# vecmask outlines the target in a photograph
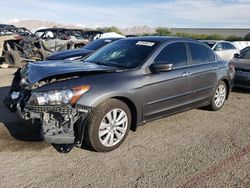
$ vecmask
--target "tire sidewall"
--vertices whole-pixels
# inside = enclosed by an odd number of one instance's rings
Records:
[[[131,123],[131,113],[127,105],[121,101],[113,99],[112,99],[108,102],[102,105],[99,105],[96,109],[91,115],[88,121],[87,122],[87,130],[90,141],[92,146],[95,151],[104,152],[112,151],[113,150],[117,148],[123,143],[127,136],[130,129]],[[99,129],[101,122],[108,112],[115,108],[119,108],[123,110],[127,115],[128,121],[127,129],[125,134],[121,140],[120,141],[120,142],[115,145],[111,147],[107,147],[102,144],[99,139]]]
[[[11,50],[7,52],[6,51],[5,57],[5,61],[8,65],[9,64],[10,67],[20,67],[21,63],[21,59],[17,51]],[[11,62],[12,61],[14,62]]]
[[[211,106],[212,110],[216,111],[221,109],[224,105],[226,99],[227,93],[227,87],[225,83],[226,82],[220,81],[217,85],[213,93],[211,100]],[[223,85],[225,88],[225,98],[222,105],[219,107],[216,106],[215,101],[215,97],[216,91],[220,85]]]

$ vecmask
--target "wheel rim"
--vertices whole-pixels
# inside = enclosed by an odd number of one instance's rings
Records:
[[[107,147],[111,147],[119,143],[122,139],[126,133],[128,125],[128,118],[127,114],[124,110],[117,108],[115,109],[113,109],[106,114],[102,120],[100,125],[99,128],[99,135],[98,133],[99,140],[102,144],[103,146]]]
[[[215,95],[215,104],[217,108],[218,106],[218,108],[222,106],[224,103],[226,96],[226,90],[225,86],[221,84],[216,90]]]

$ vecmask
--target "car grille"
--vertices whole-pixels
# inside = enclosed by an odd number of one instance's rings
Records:
[[[56,112],[64,114],[72,113],[76,112],[76,109],[70,107],[54,106],[39,106],[27,105],[25,108],[33,112],[38,113],[47,112],[49,111]]]

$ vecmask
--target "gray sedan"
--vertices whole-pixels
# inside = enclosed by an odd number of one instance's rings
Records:
[[[50,143],[60,152],[68,152],[74,146],[87,146],[95,151],[106,152],[113,150],[122,144],[130,130],[136,130],[138,126],[155,119],[190,109],[206,106],[215,111],[221,109],[228,97],[234,72],[227,62],[218,59],[212,50],[204,44],[191,39],[160,37],[139,37],[120,40],[101,48],[83,61],[74,61],[30,63],[16,72],[9,95],[5,100],[6,106],[12,111],[17,111],[23,119],[32,119],[42,127],[41,133],[46,141]]]

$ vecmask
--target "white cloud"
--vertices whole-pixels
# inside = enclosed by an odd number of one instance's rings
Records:
[[[155,3],[144,5],[148,8],[157,9],[164,14],[170,16],[168,17],[178,20],[184,19],[183,20],[191,25],[200,25],[198,24],[206,25],[206,24],[211,26],[216,25],[221,25],[222,27],[234,25],[241,26],[245,26],[250,27],[250,1],[244,0],[240,0],[226,3],[221,1],[215,1],[209,0],[205,1],[197,0],[190,0],[182,1],[178,0],[176,1],[171,1],[164,3]]]
[[[140,25],[158,26],[177,27],[250,27],[250,0],[230,0],[226,1],[218,0],[184,0],[168,1],[160,3],[155,2],[151,3],[138,3],[120,6],[111,4],[104,6],[91,5],[91,2],[82,2],[77,3],[74,1],[65,2],[44,0],[19,0],[10,0],[1,3],[1,6],[6,8],[1,11],[1,19],[10,20],[10,16],[18,19],[16,20],[31,19],[45,20],[65,23],[69,24],[74,23],[88,27],[101,26],[108,26],[115,25],[119,27],[126,27]]]
[[[13,24],[17,23],[21,20],[17,18],[11,18],[13,19],[9,19],[8,18],[7,23],[12,24]]]

